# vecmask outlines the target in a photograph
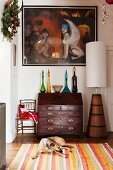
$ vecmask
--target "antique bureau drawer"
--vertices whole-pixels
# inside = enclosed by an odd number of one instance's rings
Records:
[[[44,112],[38,112],[38,116],[39,118],[46,117],[60,117],[58,116],[63,117],[72,117],[70,116],[74,117],[77,116],[75,117],[82,116],[82,112],[78,112],[68,111],[56,111],[58,112],[54,111],[48,111],[50,112],[46,111]]]
[[[42,125],[40,126],[41,125],[38,126],[39,134],[56,134],[54,135],[59,134],[74,134],[74,135],[82,133],[83,129],[82,125],[76,124],[77,125],[72,125],[68,126],[64,125],[47,125],[42,127]]]
[[[82,123],[82,121],[81,117],[66,117],[68,118],[64,117],[65,118],[59,117],[50,117],[46,118],[39,118],[39,125],[43,125],[41,126],[46,125],[73,125],[77,124]]]
[[[81,105],[77,105],[79,106],[39,106],[38,109],[38,113],[39,117],[43,117],[54,116],[82,116],[83,112],[83,109]]]
[[[77,106],[73,105],[46,105],[42,106],[44,105],[39,105],[38,107],[38,111],[47,111],[47,110],[49,111],[52,110],[50,111],[55,110],[66,110],[71,111],[69,110],[74,111],[82,111],[82,105],[75,105]]]

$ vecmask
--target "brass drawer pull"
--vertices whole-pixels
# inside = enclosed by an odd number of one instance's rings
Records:
[[[60,126],[60,129],[63,129],[63,126]]]
[[[53,119],[49,119],[46,121],[50,122],[53,122]]]
[[[68,122],[73,122],[73,119],[69,119]]]
[[[69,127],[69,130],[73,130],[74,128],[73,127]]]
[[[53,127],[48,127],[49,132],[50,131],[53,130]]]
[[[53,113],[52,112],[48,112],[48,115],[53,115]]]
[[[69,112],[69,115],[73,115],[73,112]]]
[[[57,113],[60,115],[61,115],[65,114],[62,112]]]

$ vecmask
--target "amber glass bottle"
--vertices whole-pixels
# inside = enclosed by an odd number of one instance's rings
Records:
[[[48,74],[47,87],[47,93],[51,93],[51,89],[50,76],[50,71],[48,69]]]
[[[75,72],[76,70],[75,66],[73,69],[72,84],[72,91],[73,93],[77,93],[78,89],[77,88],[77,77]]]

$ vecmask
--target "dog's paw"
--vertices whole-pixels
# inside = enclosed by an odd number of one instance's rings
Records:
[[[73,148],[71,148],[70,147],[69,152],[72,152],[73,150]]]
[[[63,154],[62,157],[64,158],[68,158],[69,156],[69,154]]]
[[[32,159],[36,159],[38,157],[36,156],[31,156]]]
[[[31,156],[32,159],[36,159],[38,156],[38,154]]]

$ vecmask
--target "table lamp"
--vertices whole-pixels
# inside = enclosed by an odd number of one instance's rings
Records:
[[[86,86],[88,87],[95,88],[95,94],[92,94],[92,98],[91,103],[89,117],[87,129],[87,136],[92,137],[107,137],[106,125],[104,115],[104,111],[103,107],[102,98],[101,94],[98,93],[99,88],[105,87],[107,86],[106,73],[106,47],[103,41],[94,41],[86,44]]]

